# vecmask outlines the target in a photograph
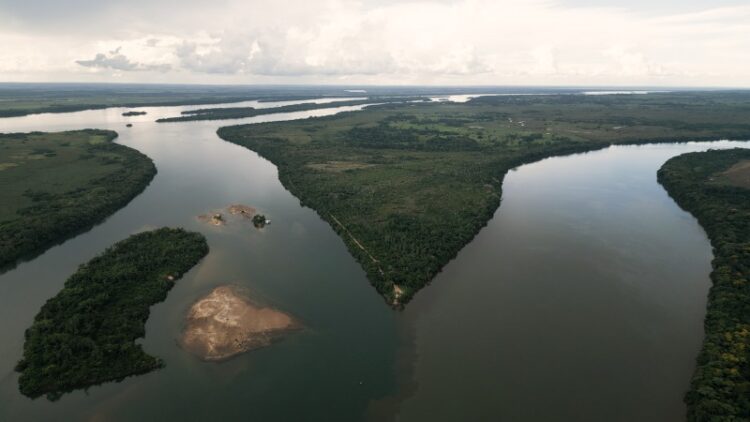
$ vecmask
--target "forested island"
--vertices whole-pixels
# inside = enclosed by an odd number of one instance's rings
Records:
[[[280,180],[303,204],[316,210],[338,233],[367,273],[369,280],[393,307],[404,306],[490,219],[500,203],[502,180],[509,169],[550,156],[582,152],[617,144],[750,138],[750,94],[739,92],[714,93],[668,93],[644,95],[587,96],[579,95],[499,96],[480,97],[465,104],[393,104],[371,107],[364,111],[314,119],[224,127],[218,131],[220,137],[258,152],[278,167]]]
[[[122,116],[128,117],[133,116],[145,115],[148,113],[145,111],[129,111],[122,113]]]
[[[24,395],[35,398],[45,394],[52,400],[59,398],[64,393],[110,381],[119,381],[128,376],[146,373],[165,365],[160,359],[146,354],[135,340],[145,336],[145,326],[150,306],[164,300],[175,282],[209,252],[203,235],[179,229],[162,228],[157,230],[136,234],[114,245],[81,267],[66,281],[63,289],[54,297],[46,302],[34,319],[33,325],[26,331],[23,357],[15,369],[20,372],[19,389]]]
[[[308,103],[294,104],[275,107],[264,108],[242,107],[212,108],[207,108],[183,111],[182,116],[156,119],[157,122],[180,122],[185,121],[208,120],[237,119],[269,114],[314,110],[319,109],[361,105],[366,104],[417,101],[426,101],[426,98],[418,97],[389,97],[385,98],[370,98],[363,100],[348,100],[319,103],[312,102]]]
[[[0,271],[14,265],[17,261],[32,257],[53,245],[94,225],[125,205],[146,188],[156,173],[156,168],[149,158],[136,150],[114,143],[117,132],[88,129],[76,131],[49,133],[40,132],[0,134]]]
[[[685,154],[671,159],[658,171],[658,180],[681,207],[696,217],[710,239],[714,254],[711,277],[713,284],[710,290],[705,325],[705,337],[688,393],[684,396],[688,407],[688,420],[695,421],[717,420],[750,420],[750,282],[750,168],[750,149],[731,149]]]

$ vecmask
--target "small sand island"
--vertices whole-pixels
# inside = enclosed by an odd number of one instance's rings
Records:
[[[199,215],[198,218],[201,221],[216,226],[223,226],[226,222],[222,214],[220,213],[213,213],[211,214],[207,214]]]
[[[264,214],[258,214],[255,208],[247,205],[237,204],[233,204],[224,209],[214,211],[210,213],[199,215],[198,219],[203,222],[217,226],[225,225],[228,222],[223,213],[226,213],[237,218],[250,220],[256,228],[263,228],[271,222]]]
[[[257,210],[250,206],[239,204],[233,204],[228,207],[227,210],[230,214],[235,215],[239,215],[243,216],[247,218],[252,218],[256,214]]]
[[[181,342],[185,349],[207,361],[220,361],[251,350],[268,346],[289,331],[300,329],[301,325],[289,315],[277,310],[255,304],[237,286],[219,286],[191,307],[186,318],[186,323]]]

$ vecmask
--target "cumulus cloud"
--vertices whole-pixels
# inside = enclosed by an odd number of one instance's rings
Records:
[[[121,47],[119,47],[114,50],[104,53],[97,53],[93,59],[87,60],[76,60],[75,62],[80,65],[85,67],[105,69],[110,69],[122,71],[156,71],[165,72],[171,70],[171,65],[166,63],[158,64],[145,64],[132,61],[125,56],[124,54],[120,53]]]
[[[62,10],[54,0],[8,0],[15,7],[0,6],[0,72],[6,79],[57,76],[58,80],[114,76],[133,81],[169,80],[174,82],[373,83],[549,84],[593,85],[598,84],[750,85],[750,5],[720,6],[714,0],[681,12],[677,5],[652,13],[626,7],[582,6],[580,1],[566,0],[364,0],[354,1],[253,0],[193,0],[154,2],[146,0],[72,0],[73,7],[85,8],[85,18],[74,10]],[[62,15],[40,11],[36,16],[33,7],[47,2]],[[41,28],[32,17],[45,20]]]

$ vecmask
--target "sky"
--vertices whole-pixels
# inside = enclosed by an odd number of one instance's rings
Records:
[[[314,84],[623,86],[750,87],[750,0],[425,0],[421,1],[261,0],[0,0],[0,82],[130,82],[229,84]]]

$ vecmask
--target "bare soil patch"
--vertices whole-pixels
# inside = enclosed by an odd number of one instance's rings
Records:
[[[291,316],[283,312],[255,303],[237,287],[228,285],[218,287],[191,307],[186,318],[186,324],[181,341],[184,348],[204,360],[211,361],[220,361],[251,350],[271,345],[273,341],[279,340],[287,333],[301,328],[300,324]]]

